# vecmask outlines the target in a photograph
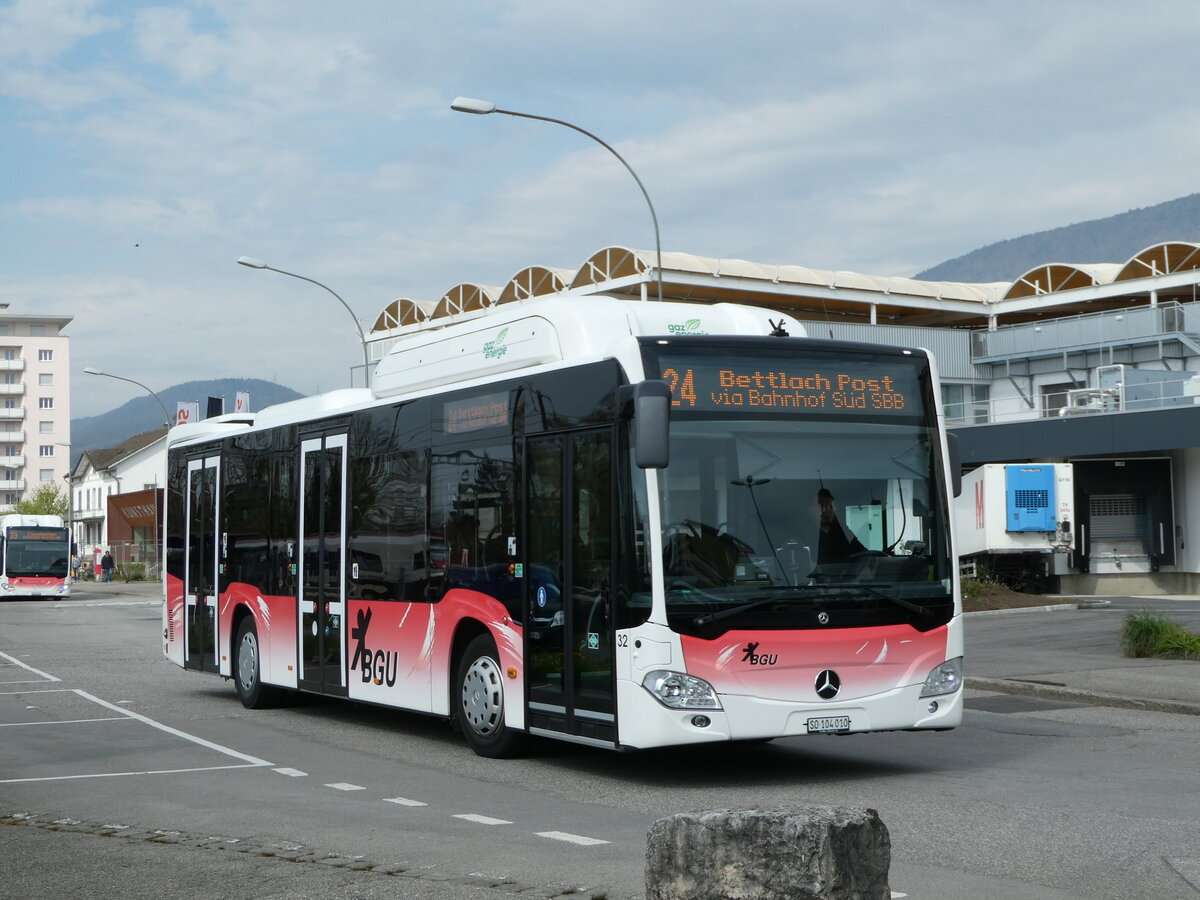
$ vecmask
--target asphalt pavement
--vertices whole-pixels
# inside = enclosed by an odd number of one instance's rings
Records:
[[[1028,695],[1083,704],[1200,715],[1200,661],[1125,657],[1120,638],[1122,620],[1130,612],[1151,611],[1177,622],[1192,632],[1200,632],[1200,595],[1151,595],[1076,598],[1051,597],[1047,607],[968,614],[965,621],[967,708],[975,691]]]
[[[1200,632],[1200,595],[1176,596],[1048,597],[1044,607],[967,614],[966,621],[965,689],[967,710],[1013,711],[1002,707],[1023,702],[1014,694],[1076,704],[1136,709],[1200,716],[1200,662],[1125,657],[1120,640],[1121,623],[1126,613],[1147,610],[1157,612],[1195,632]],[[1047,900],[1074,896],[1069,893],[1009,883],[1001,879],[950,872],[893,861],[892,880],[914,886],[892,897],[943,898],[970,895],[986,898],[1025,896]],[[461,882],[441,884],[422,879],[401,885],[392,879],[357,878],[367,873],[345,873],[350,883],[322,885],[328,897],[398,896],[436,900],[499,896],[513,888]],[[141,602],[162,595],[158,583],[81,584],[90,597],[103,593],[105,602]],[[229,854],[191,856],[195,865],[212,866]],[[1192,876],[1181,873],[1195,891],[1200,891],[1200,869]],[[553,891],[529,891],[528,896],[559,896]],[[192,896],[184,889],[174,896]]]

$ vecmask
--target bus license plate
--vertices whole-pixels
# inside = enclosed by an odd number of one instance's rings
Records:
[[[831,717],[809,718],[807,724],[808,733],[831,733],[848,732],[850,728],[850,716],[835,716]]]

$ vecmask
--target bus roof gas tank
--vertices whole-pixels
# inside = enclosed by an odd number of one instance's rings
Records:
[[[377,367],[372,380],[372,393],[381,398],[534,368],[566,360],[617,358],[632,350],[631,337],[650,335],[769,335],[782,329],[788,336],[804,337],[803,325],[784,314],[735,304],[693,304],[628,300],[604,295],[533,300],[421,323],[399,335]]]

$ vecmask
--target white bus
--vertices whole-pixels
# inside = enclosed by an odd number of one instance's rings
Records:
[[[71,549],[69,532],[60,516],[8,514],[0,517],[0,554],[2,558],[2,570],[0,574],[0,597],[68,597],[71,588],[70,567]]]
[[[255,709],[294,689],[448,717],[481,756],[510,756],[530,734],[620,750],[810,734],[952,728],[961,721],[962,622],[949,507],[955,462],[942,425],[934,360],[923,350],[808,339],[798,322],[750,307],[554,297],[412,325],[378,364],[370,389],[350,389],[175,428],[169,436],[163,652],[180,666],[230,677],[243,704]]]

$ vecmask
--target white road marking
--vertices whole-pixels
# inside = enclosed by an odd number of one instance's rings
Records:
[[[477,814],[457,814],[453,817],[480,824],[489,825],[504,825],[513,824],[512,822],[500,819]]]
[[[384,802],[387,802],[403,806],[414,807],[423,807],[429,804],[420,801],[399,797],[394,798],[384,798]]]
[[[323,785],[326,787],[341,791],[355,791],[364,790],[364,787],[347,783],[331,783]]]
[[[43,693],[65,692],[72,693],[118,714],[118,718],[134,720],[181,739],[207,748],[242,761],[245,765],[206,766],[159,770],[143,770],[109,773],[95,773],[27,778],[1,779],[0,783],[23,783],[71,780],[158,774],[173,774],[253,767],[272,766],[272,763],[168,726],[142,715],[103,700],[82,690],[57,688],[38,692]]]
[[[307,773],[297,769],[288,767],[279,767],[272,770],[277,773],[292,777],[306,777]]]
[[[133,711],[127,710],[96,697],[82,690],[75,690],[74,693],[91,701],[121,714],[139,721],[164,732],[226,755],[242,760],[252,766],[273,766],[270,762],[209,741],[165,725]]]
[[[46,680],[58,683],[61,679],[32,667],[13,657],[0,651],[0,657],[1,657],[26,670],[40,676]]]
[[[0,723],[0,727],[39,726],[54,725],[77,724],[96,722],[122,721],[127,720],[126,716],[117,716],[113,717],[100,717],[88,719],[66,720],[53,720],[30,722],[12,722]]]
[[[609,841],[568,833],[556,831],[540,832],[534,833],[538,836],[554,840],[563,841],[578,845],[585,846],[599,845],[611,843]]]

